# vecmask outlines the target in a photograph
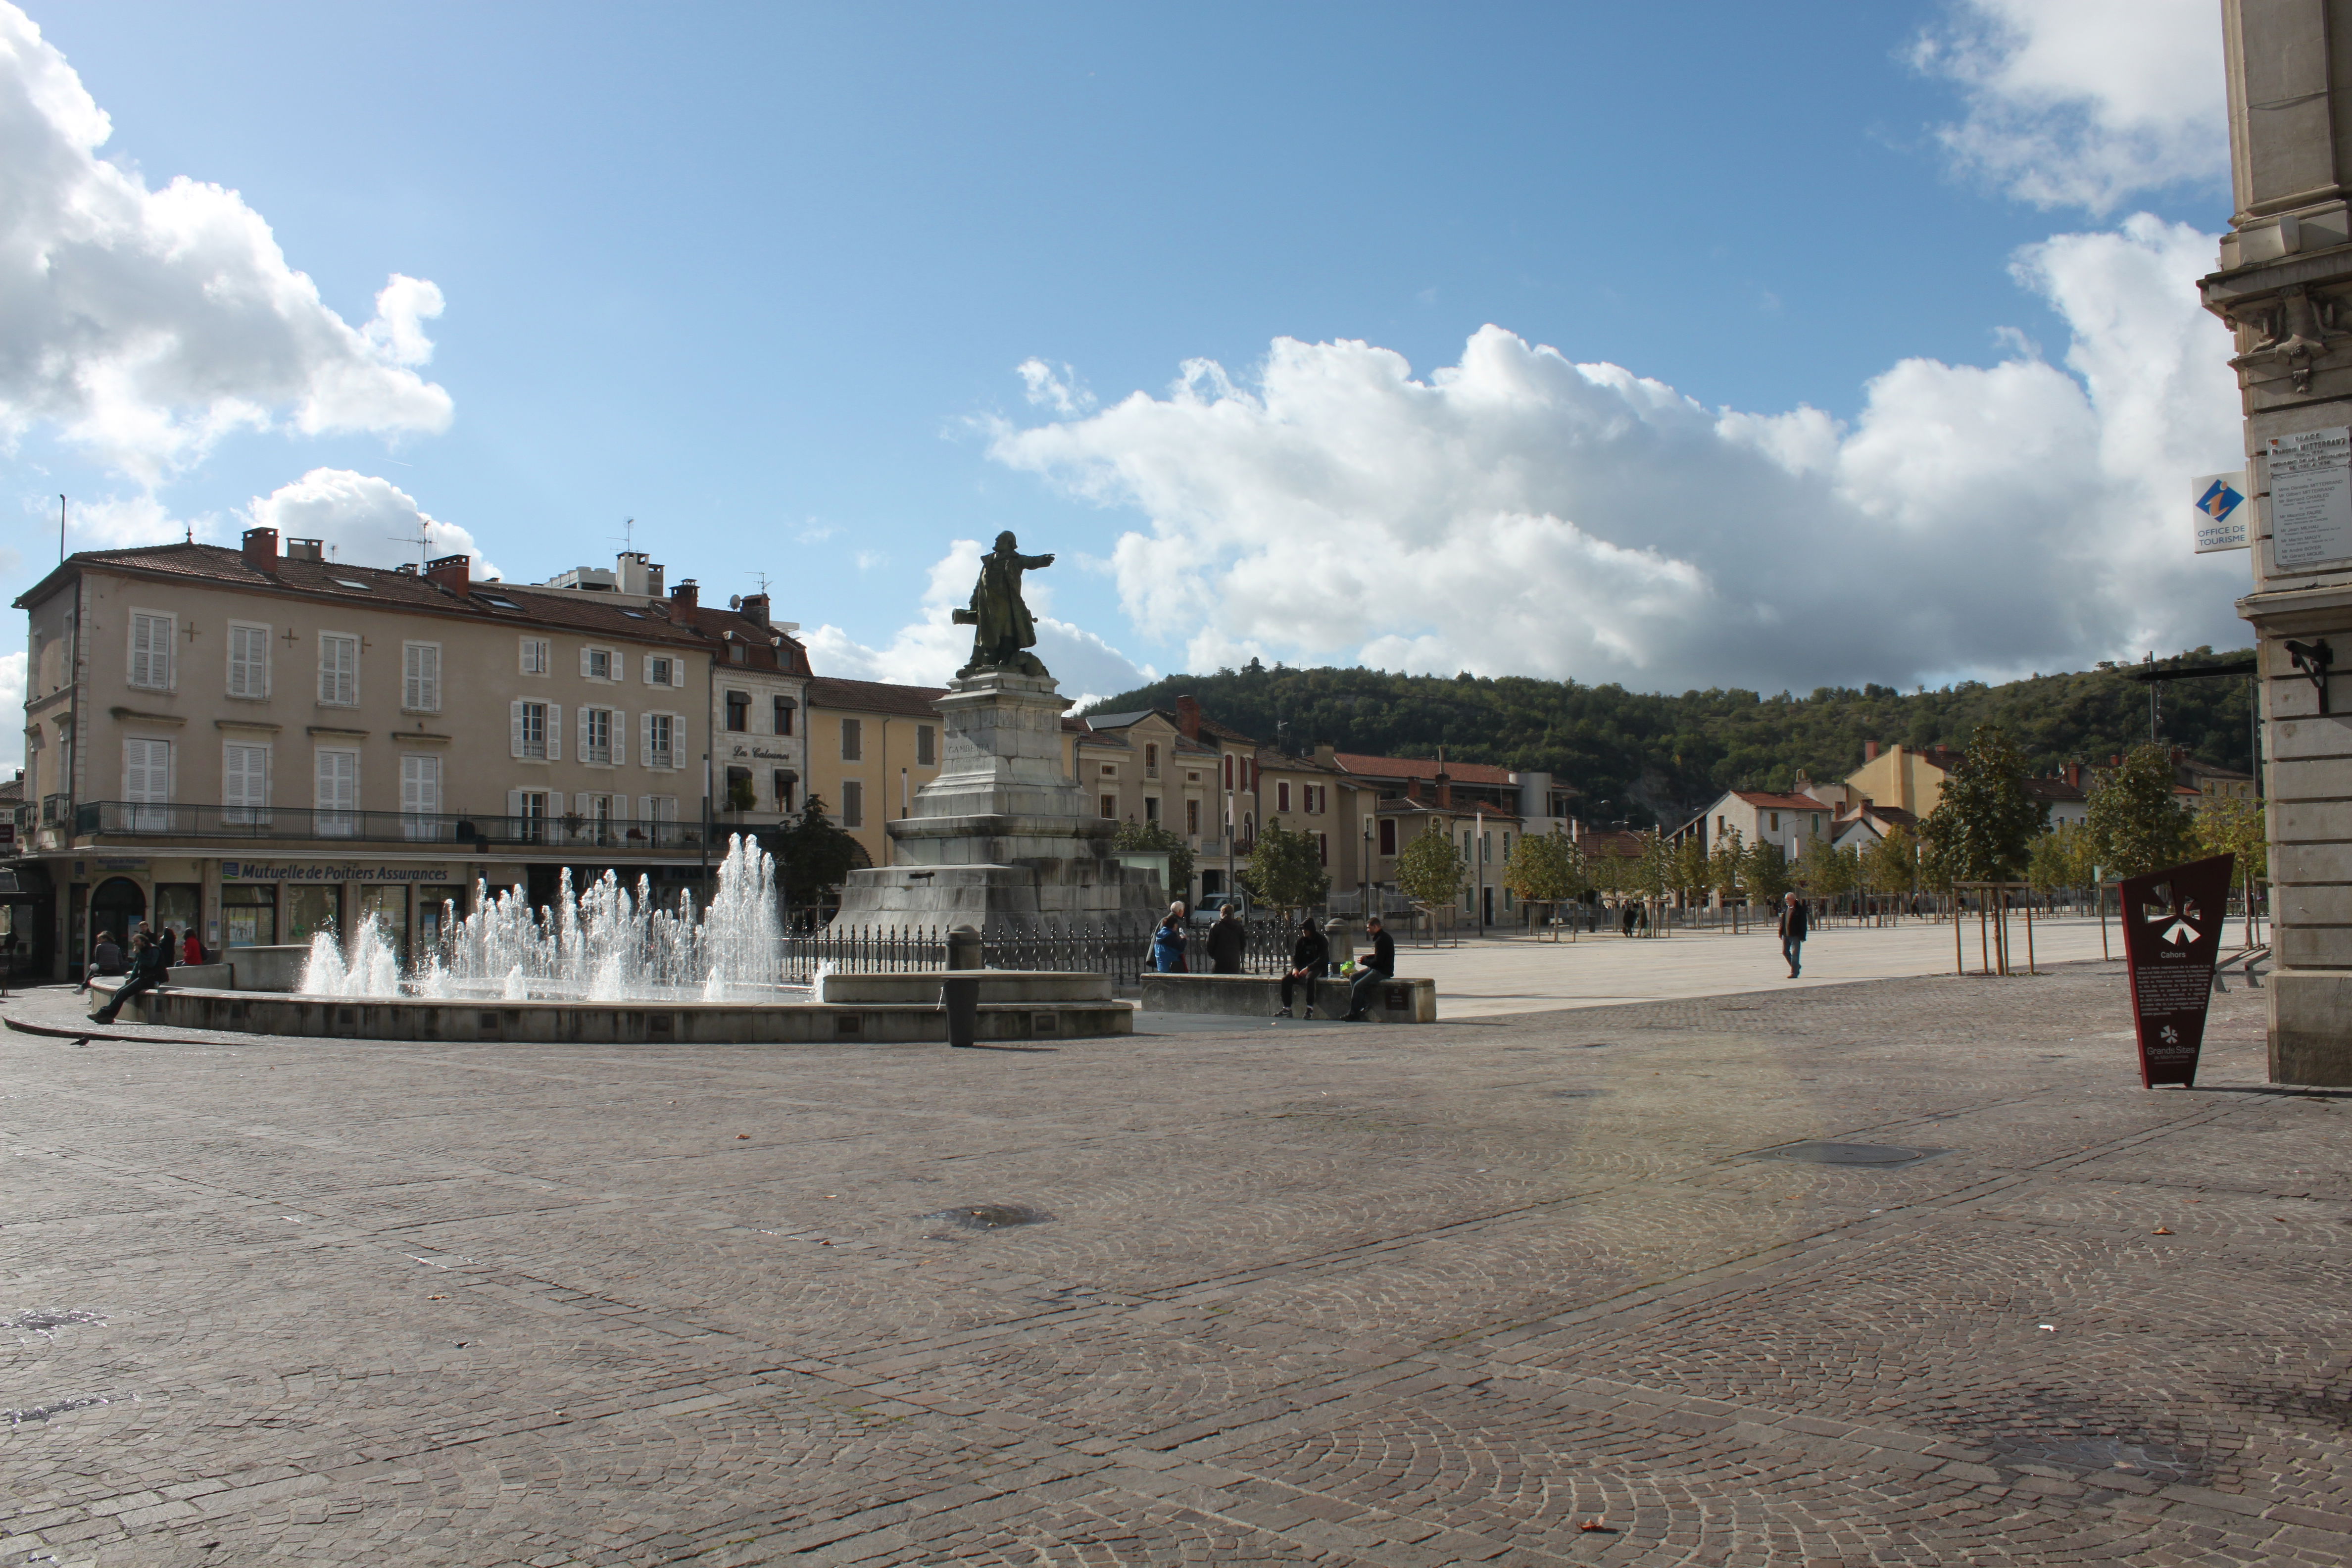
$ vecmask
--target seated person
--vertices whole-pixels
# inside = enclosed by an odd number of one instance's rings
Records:
[[[1373,942],[1373,951],[1361,964],[1350,988],[1349,1009],[1345,1016],[1345,1021],[1368,1021],[1367,1007],[1376,995],[1381,984],[1393,977],[1395,963],[1393,940],[1385,931],[1379,915],[1367,918],[1367,931]]]

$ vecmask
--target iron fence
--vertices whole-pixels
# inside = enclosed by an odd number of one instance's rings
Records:
[[[393,843],[601,849],[623,851],[699,849],[703,832],[699,822],[648,821],[619,817],[598,818],[576,812],[525,816],[322,809],[259,805],[103,801],[80,804],[74,811],[76,834],[114,837]],[[729,828],[714,829],[716,844],[724,845]]]
[[[1134,986],[1150,965],[1154,922],[1132,917],[1115,917],[1100,921],[1019,922],[999,918],[981,926],[982,966],[992,969],[1087,972],[1110,975],[1115,986]],[[809,984],[822,967],[849,973],[937,972],[947,967],[947,926],[912,925],[901,927],[795,933],[782,939],[780,956],[781,980],[785,984]],[[1287,968],[1295,928],[1269,919],[1244,921],[1243,973],[1276,974]],[[1186,931],[1185,958],[1189,973],[1211,973],[1207,928],[1195,926]]]

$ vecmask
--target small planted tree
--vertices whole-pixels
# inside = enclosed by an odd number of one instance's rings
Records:
[[[1692,832],[1677,841],[1675,849],[1673,878],[1675,886],[1687,907],[1703,902],[1710,881],[1710,859],[1701,837]]]
[[[1399,888],[1412,903],[1431,911],[1450,906],[1459,895],[1467,875],[1467,863],[1444,820],[1432,815],[1423,833],[1409,841],[1397,858],[1396,874]]]
[[[2267,875],[2265,808],[2252,801],[2225,796],[2211,800],[2195,816],[2194,831],[2200,847],[2210,856],[2229,852],[2237,856],[2237,871],[2245,891],[2246,941],[2252,946],[2257,882]]]
[[[1556,905],[1579,896],[1587,885],[1585,858],[1562,829],[1556,827],[1546,836],[1519,837],[1507,858],[1503,871],[1503,883],[1520,901],[1532,904]]]
[[[1965,755],[1946,781],[1939,804],[1922,824],[1923,836],[1937,847],[1948,879],[1968,881],[2016,879],[2025,868],[2032,841],[2042,829],[2047,810],[2030,797],[2022,787],[2027,770],[2022,756],[1997,728],[1979,725]]]
[[[1321,905],[1329,894],[1330,878],[1321,859],[1316,840],[1308,834],[1286,829],[1277,822],[1270,821],[1261,828],[1248,861],[1250,886],[1286,921],[1301,910]]]
[[[1742,836],[1737,827],[1726,829],[1707,858],[1707,882],[1725,905],[1729,906],[1738,898],[1744,887],[1746,852]]]
[[[1865,886],[1874,892],[1896,896],[1916,890],[1918,875],[1916,837],[1908,826],[1899,823],[1891,826],[1881,839],[1864,853],[1861,872]]]
[[[2194,851],[2191,818],[2174,795],[2174,773],[2168,752],[2154,742],[2133,750],[2119,767],[2098,784],[2091,795],[2087,824],[2093,852],[2104,878],[2112,880],[2138,876],[2181,861]]]
[[[1791,869],[1780,847],[1769,840],[1759,840],[1747,849],[1742,868],[1742,882],[1753,902],[1769,906],[1778,905],[1792,888]]]
[[[799,816],[773,832],[768,842],[777,862],[777,874],[788,904],[802,907],[819,905],[845,881],[847,872],[867,863],[868,857],[855,838],[830,820],[822,798],[811,794]]]
[[[1182,898],[1191,887],[1195,857],[1182,837],[1158,822],[1139,823],[1131,820],[1119,825],[1113,841],[1115,850],[1166,854],[1169,858],[1169,887],[1171,898]]]

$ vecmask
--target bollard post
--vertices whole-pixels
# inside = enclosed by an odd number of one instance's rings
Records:
[[[946,1017],[948,1037],[950,1047],[970,1047],[975,1043],[980,982],[977,972],[982,968],[982,941],[980,931],[968,925],[955,927],[949,932],[946,950],[948,975],[942,982],[941,1006]]]

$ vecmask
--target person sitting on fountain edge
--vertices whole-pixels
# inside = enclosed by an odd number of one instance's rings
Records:
[[[1393,939],[1384,931],[1381,917],[1374,915],[1367,918],[1367,931],[1374,943],[1373,952],[1362,964],[1350,987],[1349,1008],[1343,1021],[1369,1021],[1367,1008],[1381,984],[1393,977],[1395,963]]]
[[[127,977],[110,1000],[97,1012],[90,1016],[94,1021],[110,1025],[128,998],[162,984],[165,970],[163,947],[153,937],[142,931],[133,938],[133,951]]]
[[[1275,1018],[1290,1017],[1294,989],[1302,980],[1305,984],[1305,1004],[1301,1016],[1312,1018],[1316,981],[1328,971],[1329,943],[1311,913],[1305,917],[1294,946],[1291,968],[1282,976],[1279,991],[1281,1007]]]

